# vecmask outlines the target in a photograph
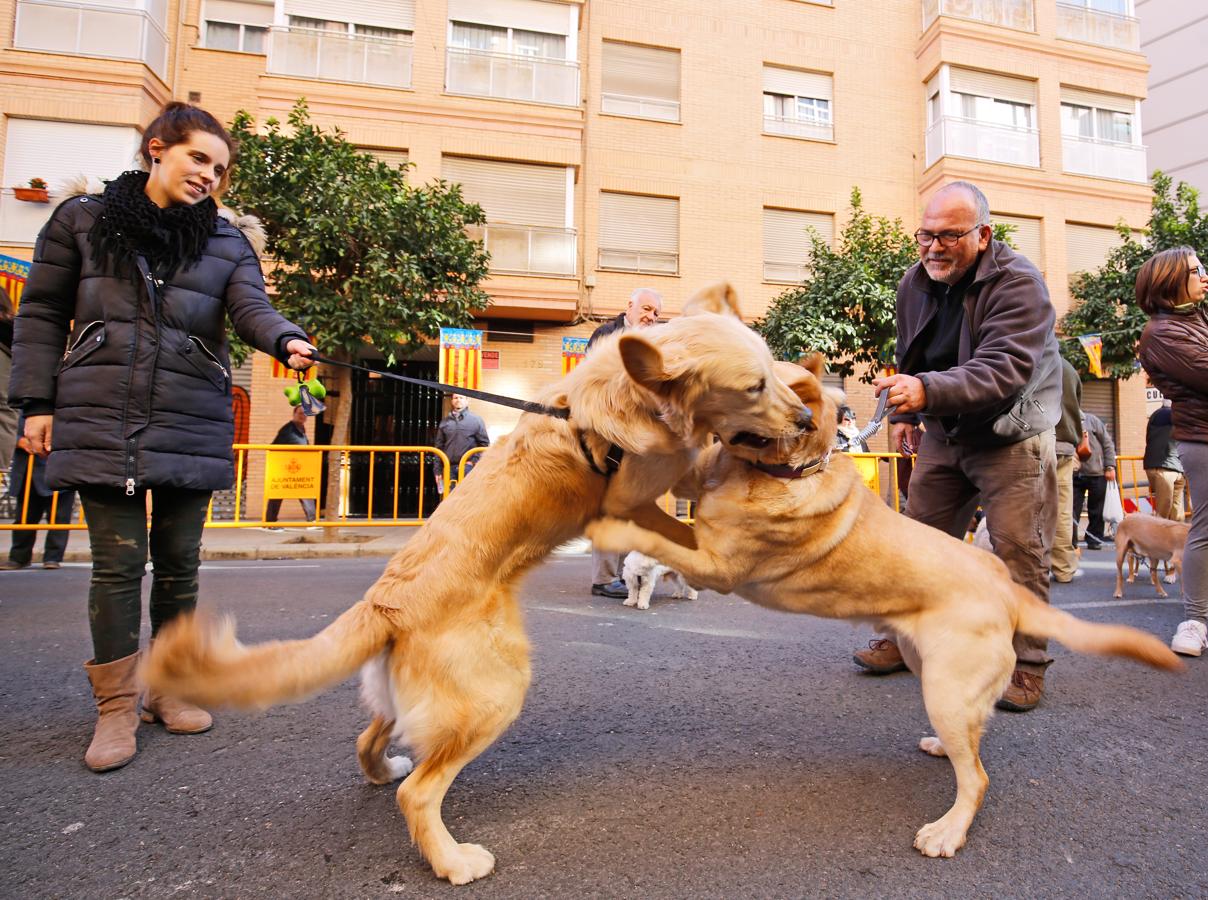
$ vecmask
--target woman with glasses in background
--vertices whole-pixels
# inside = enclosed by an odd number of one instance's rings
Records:
[[[1193,515],[1183,559],[1182,578],[1184,621],[1179,625],[1171,643],[1172,650],[1182,655],[1198,657],[1208,646],[1208,320],[1203,303],[1208,284],[1205,269],[1193,248],[1184,246],[1161,251],[1145,262],[1138,273],[1135,290],[1138,304],[1150,317],[1140,339],[1140,360],[1152,383],[1172,402],[1173,429],[1193,506]]]

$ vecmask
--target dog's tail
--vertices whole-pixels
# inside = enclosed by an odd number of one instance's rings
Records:
[[[331,625],[309,639],[269,642],[245,647],[235,639],[234,619],[215,620],[196,615],[181,616],[160,630],[142,667],[142,678],[149,688],[203,706],[227,705],[242,708],[264,708],[279,703],[301,700],[345,679],[386,646],[393,628],[381,611],[364,599],[340,615]]]
[[[1154,636],[1129,626],[1088,622],[1044,603],[1024,587],[1016,586],[1018,605],[1017,631],[1031,636],[1055,639],[1076,652],[1091,654],[1127,657],[1158,669],[1173,671],[1182,670],[1183,664],[1167,645]]]

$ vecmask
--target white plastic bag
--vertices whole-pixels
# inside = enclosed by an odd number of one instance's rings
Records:
[[[1103,511],[1103,517],[1106,529],[1114,533],[1115,526],[1119,524],[1124,517],[1124,513],[1118,484],[1115,480],[1107,482]]]

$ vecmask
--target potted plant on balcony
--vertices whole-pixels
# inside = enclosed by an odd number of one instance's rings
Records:
[[[14,194],[17,200],[30,202],[49,203],[49,198],[47,184],[42,178],[31,178],[27,187],[13,187]]]

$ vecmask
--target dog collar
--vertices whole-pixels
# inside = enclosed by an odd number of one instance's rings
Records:
[[[754,467],[774,477],[788,479],[795,479],[809,476],[825,469],[831,456],[830,450],[825,455],[804,465],[795,467],[784,465],[766,464],[757,462],[749,463]]]
[[[610,445],[605,457],[604,468],[598,466],[588,445],[585,433],[580,432],[579,441],[582,451],[591,470],[597,474],[607,478],[618,470],[625,454],[622,448],[614,444]]]

